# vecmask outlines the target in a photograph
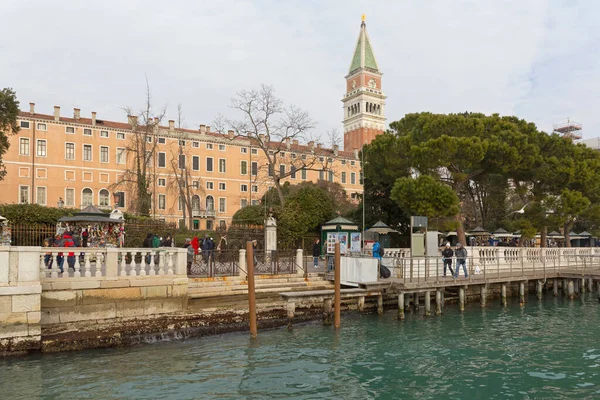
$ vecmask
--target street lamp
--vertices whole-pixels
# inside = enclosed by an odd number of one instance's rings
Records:
[[[113,192],[114,202],[114,208],[117,209],[119,205],[120,196],[119,192],[115,192],[114,194]]]
[[[63,208],[64,204],[64,202],[62,198],[63,197],[59,197],[59,199],[57,203],[58,208]]]

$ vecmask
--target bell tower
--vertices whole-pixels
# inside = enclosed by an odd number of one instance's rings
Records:
[[[346,81],[346,92],[342,100],[344,109],[344,150],[362,149],[363,145],[369,143],[378,135],[384,132],[386,123],[385,110],[385,96],[382,90],[381,82],[382,74],[379,70],[366,28],[365,16],[363,15],[359,34]]]

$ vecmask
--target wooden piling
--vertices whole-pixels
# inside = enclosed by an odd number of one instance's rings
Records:
[[[520,305],[524,305],[525,303],[525,283],[523,282],[519,282],[519,301]]]
[[[288,328],[291,328],[293,323],[293,320],[295,312],[295,303],[293,302],[288,302],[287,305],[288,326]]]
[[[334,328],[339,329],[341,324],[341,277],[340,273],[341,267],[341,259],[340,244],[337,240],[335,244],[334,275],[334,282],[335,286],[334,291]]]
[[[430,316],[431,314],[431,306],[430,291],[425,291],[424,306],[425,304],[425,314],[426,316]]]
[[[418,311],[419,307],[419,293],[415,292],[413,295],[413,307],[415,312]]]
[[[568,286],[567,284],[568,290],[568,295],[569,299],[574,299],[575,295],[574,283],[573,280],[568,280]]]
[[[379,294],[377,297],[377,310],[378,314],[382,315],[384,311],[383,304],[383,294]]]
[[[543,284],[541,280],[538,280],[536,283],[536,295],[538,299],[542,299]]]
[[[405,297],[404,293],[400,292],[398,296],[398,317],[400,320],[404,320],[405,318]]]
[[[331,325],[332,299],[330,298],[325,298],[323,301],[323,319],[324,325]]]
[[[507,294],[506,285],[507,284],[503,283],[501,285],[501,300],[502,306],[507,306]]]
[[[553,279],[553,294],[555,297],[558,296],[558,279],[554,278],[556,279]]]
[[[586,287],[585,282],[585,278],[581,278],[580,285],[580,293],[585,293]]]
[[[436,298],[435,296],[436,308],[435,313],[436,315],[440,315],[442,312],[442,295],[440,289],[436,290]],[[600,291],[600,283],[599,285],[599,293]]]
[[[248,289],[249,315],[249,321],[250,335],[253,339],[257,337],[257,325],[256,304],[255,291],[254,268],[254,263],[253,246],[251,241],[247,241],[246,246],[246,257]]]
[[[465,307],[465,291],[464,287],[461,286],[459,289],[459,307],[460,311],[464,311]]]
[[[590,278],[588,280],[588,290],[591,294],[593,291],[593,280],[594,279]]]
[[[357,307],[360,312],[364,311],[365,298],[364,296],[360,296],[358,299],[358,302]]]
[[[487,294],[487,290],[486,285],[482,285],[480,288],[480,301],[481,307],[486,307]]]
[[[569,280],[567,279],[563,279],[562,284],[562,288],[564,295],[568,297],[569,295]]]

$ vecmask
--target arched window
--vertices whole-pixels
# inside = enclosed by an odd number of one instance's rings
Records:
[[[214,200],[213,196],[209,195],[206,198],[206,210],[209,211],[214,211]]]
[[[195,211],[200,211],[200,197],[197,195],[193,195],[191,200],[192,204],[192,210]]]
[[[101,189],[99,193],[99,206],[103,206],[106,207],[110,206],[110,198],[109,191],[106,189]]]
[[[83,207],[88,206],[93,204],[93,193],[92,189],[88,188],[84,188],[82,192],[82,205]]]

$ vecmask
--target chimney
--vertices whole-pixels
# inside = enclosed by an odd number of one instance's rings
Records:
[[[132,115],[128,115],[128,121],[129,125],[133,127],[133,126],[137,124],[137,116]],[[95,116],[95,113],[92,114]]]
[[[314,141],[309,141],[308,144],[308,146],[311,151],[314,150],[314,145],[315,145]]]
[[[154,117],[154,123],[157,124],[159,123],[159,118],[158,117]]]
[[[292,139],[292,144],[294,145],[298,145],[299,144],[298,140],[294,139],[293,141]]]
[[[339,151],[339,147],[338,145],[334,145],[333,147],[333,151],[335,156],[338,156]]]
[[[264,142],[265,136],[264,134],[259,134],[258,137],[259,135],[259,140],[262,142]]]
[[[175,129],[175,122],[176,121],[172,120],[167,121],[169,122],[169,130],[172,131]]]
[[[231,139],[233,139],[235,135],[235,131],[233,130],[228,130],[228,137]]]
[[[35,112],[35,103],[31,102],[29,103],[30,109],[29,113],[30,112],[32,114],[36,113]]]
[[[200,124],[199,127],[199,132],[201,133],[205,133],[206,131],[206,126],[202,124]]]
[[[286,141],[286,148],[289,150],[291,147],[291,140],[290,138],[286,138],[285,143]]]
[[[358,148],[354,148],[353,151],[355,160],[356,159],[360,158],[359,157],[359,153]]]
[[[206,126],[206,133],[210,133],[211,132],[210,128],[212,128],[210,126]]]
[[[82,111],[78,108],[74,108],[74,119],[79,120],[80,118],[80,111]]]
[[[96,117],[97,113],[94,111],[91,112],[92,118],[92,126],[95,126],[96,124]]]
[[[317,149],[321,149],[321,143],[317,143]]]
[[[55,121],[59,121],[60,119],[60,106],[54,106],[54,119]]]

